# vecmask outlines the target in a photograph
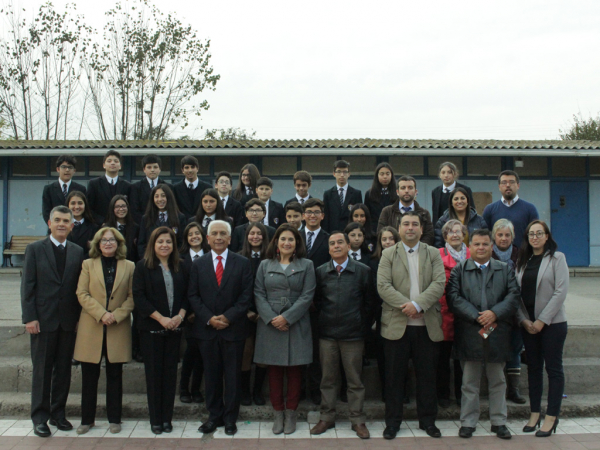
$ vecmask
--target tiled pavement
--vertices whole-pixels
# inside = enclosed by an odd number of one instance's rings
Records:
[[[238,422],[238,434],[232,438],[224,434],[222,427],[210,437],[197,432],[200,422],[175,421],[173,433],[155,436],[151,433],[149,423],[145,421],[128,420],[123,422],[121,433],[114,435],[108,432],[108,422],[98,421],[97,426],[85,435],[77,436],[75,432],[61,432],[52,427],[54,434],[52,438],[41,439],[33,435],[31,421],[6,419],[0,420],[0,450],[32,450],[39,449],[50,450],[73,449],[90,450],[94,448],[108,450],[176,449],[180,448],[233,449],[251,450],[262,448],[310,448],[317,450],[332,448],[364,448],[368,449],[410,447],[443,449],[457,447],[491,450],[507,449],[552,450],[600,449],[600,419],[592,418],[561,419],[557,434],[547,439],[541,439],[521,432],[523,421],[508,422],[508,426],[515,436],[509,441],[500,440],[490,433],[490,422],[481,421],[472,439],[462,439],[457,436],[459,425],[453,421],[437,421],[444,437],[440,439],[429,438],[418,426],[417,422],[409,421],[404,423],[397,438],[392,441],[385,441],[381,436],[384,426],[383,422],[371,422],[367,424],[373,438],[369,440],[359,440],[351,430],[349,422],[338,422],[336,428],[320,436],[310,436],[308,422],[299,422],[295,434],[274,436],[271,432],[272,422]],[[73,423],[76,427],[80,422],[74,418]]]

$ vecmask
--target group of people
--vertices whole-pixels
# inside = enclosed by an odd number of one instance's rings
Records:
[[[564,306],[569,280],[567,263],[533,204],[519,198],[519,174],[506,170],[497,177],[502,199],[487,206],[478,216],[470,188],[459,183],[457,166],[447,161],[438,169],[442,185],[432,191],[432,213],[417,204],[417,180],[407,175],[396,178],[389,163],[378,164],[371,187],[365,194],[349,185],[350,163],[337,159],[332,169],[336,183],[321,199],[310,196],[312,177],[302,170],[292,177],[297,194],[283,205],[271,199],[274,184],[251,163],[243,167],[235,190],[229,172],[218,172],[212,186],[198,179],[198,161],[191,155],[180,160],[184,179],[172,187],[160,178],[161,161],[158,155],[147,155],[142,162],[145,178],[132,185],[118,176],[121,156],[113,149],[104,156],[105,175],[89,182],[87,189],[73,180],[77,160],[66,154],[57,159],[58,182],[47,185],[43,194],[43,215],[49,229],[49,237],[26,247],[21,293],[23,321],[30,336],[33,367],[31,416],[36,436],[51,436],[49,424],[65,431],[74,428],[64,415],[73,361],[81,364],[82,378],[81,422],[76,433],[86,434],[95,424],[99,375],[103,358],[107,377],[106,404],[110,433],[121,431],[123,365],[134,358],[144,363],[151,430],[157,434],[171,432],[182,337],[186,339],[179,389],[181,402],[205,402],[209,415],[198,430],[209,434],[224,425],[226,434],[235,435],[240,405],[264,405],[263,384],[268,379],[270,401],[274,411],[273,434],[295,432],[298,405],[304,394],[321,406],[320,420],[309,432],[318,435],[335,426],[337,400],[347,401],[352,430],[363,439],[370,438],[364,411],[365,390],[361,371],[372,355],[377,359],[385,411],[385,439],[395,438],[403,420],[403,405],[407,403],[409,362],[414,366],[419,426],[431,437],[442,437],[435,423],[439,407],[449,407],[453,372],[455,398],[461,410],[460,437],[471,438],[479,418],[479,385],[483,370],[488,378],[492,432],[508,440],[506,399],[525,404],[519,390],[522,349],[526,350],[531,416],[523,431],[546,437],[558,426],[564,383],[562,352],[567,330]],[[541,409],[544,365],[549,377],[548,407],[542,424]],[[204,397],[199,390],[204,376]]]

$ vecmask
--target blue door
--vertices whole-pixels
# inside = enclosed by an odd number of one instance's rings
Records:
[[[589,194],[587,181],[570,181],[552,182],[551,183],[551,232],[558,245],[558,249],[566,255],[567,262],[570,267],[579,266],[589,266],[590,255],[589,242]]]

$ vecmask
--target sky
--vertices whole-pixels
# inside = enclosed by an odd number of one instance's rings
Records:
[[[162,12],[171,12],[198,31],[198,35],[211,40],[212,66],[221,77],[215,92],[205,93],[211,108],[180,134],[202,139],[205,128],[239,127],[254,132],[259,139],[558,139],[559,130],[569,126],[575,113],[596,117],[600,111],[600,59],[597,55],[600,41],[600,2],[596,0],[449,1],[445,0],[418,1],[288,0],[153,0]],[[76,0],[77,10],[86,17],[86,22],[101,30],[105,20],[104,12],[116,3],[112,0],[98,1]],[[32,14],[43,2],[39,0],[14,1]],[[59,11],[68,1],[53,0]]]

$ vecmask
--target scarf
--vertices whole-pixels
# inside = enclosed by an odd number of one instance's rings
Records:
[[[502,251],[498,248],[496,244],[494,242],[493,246],[493,250],[500,260],[502,262],[506,263],[510,265],[512,252],[512,246],[507,249],[506,251]]]
[[[463,243],[460,251],[456,251],[450,244],[446,243],[446,248],[449,253],[457,263],[461,263],[460,262],[465,260],[466,259],[466,255],[467,249],[466,245]]]

